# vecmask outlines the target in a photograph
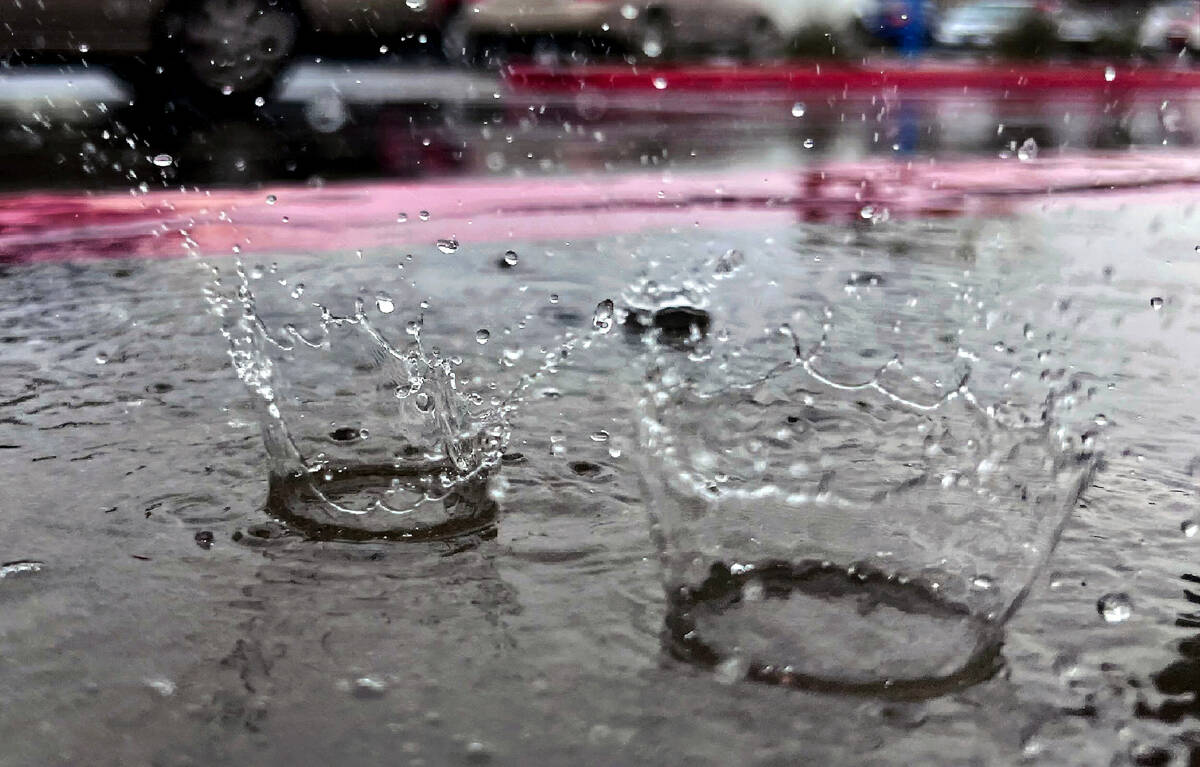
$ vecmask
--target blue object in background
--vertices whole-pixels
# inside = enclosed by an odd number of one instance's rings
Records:
[[[924,47],[926,36],[924,6],[924,0],[907,0],[906,6],[907,23],[903,24],[900,31],[900,48],[907,56],[914,56],[920,53]]]

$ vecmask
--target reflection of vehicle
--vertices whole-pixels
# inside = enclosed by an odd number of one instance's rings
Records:
[[[1170,51],[1178,51],[1185,47],[1200,52],[1200,0],[1177,0],[1153,6],[1147,11],[1138,33],[1139,46],[1147,50]]]
[[[958,6],[947,12],[935,29],[934,40],[941,45],[951,47],[987,47],[993,45],[1000,36],[1015,29],[1031,13],[1039,9],[1039,5],[1031,0],[987,0],[987,1]]]
[[[870,4],[869,0],[835,3],[824,0],[598,0],[475,0],[461,18],[461,27],[447,36],[454,53],[465,53],[470,57],[484,41],[551,36],[596,39],[613,39],[636,52],[653,58],[685,49],[731,49],[757,56],[779,54],[790,38],[806,27],[820,27],[835,31],[848,30],[856,24]]]
[[[1064,9],[1055,16],[1055,29],[1058,40],[1071,46],[1091,46],[1105,39],[1115,39],[1123,34],[1113,13],[1101,10],[1073,7]]]
[[[140,0],[116,2],[97,0],[40,0],[36,2],[6,2],[2,14],[4,33],[0,41],[0,55],[34,56],[44,53],[86,53],[94,57],[119,57],[118,66],[124,74],[135,74],[130,62],[141,61],[141,74],[159,73],[138,84],[204,95],[223,95],[235,99],[265,91],[301,42],[319,44],[330,39],[361,36],[375,39],[436,28],[458,0],[390,0],[386,2],[363,2],[359,0]]]

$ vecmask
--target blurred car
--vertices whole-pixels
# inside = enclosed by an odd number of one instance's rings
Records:
[[[1016,29],[1029,14],[1039,10],[1042,5],[1032,0],[986,0],[959,6],[947,11],[935,28],[934,39],[939,45],[950,47],[990,47],[1004,34]]]
[[[621,46],[652,58],[669,57],[683,50],[731,50],[757,57],[782,54],[792,37],[807,28],[837,32],[854,30],[872,6],[871,0],[832,2],[825,0],[609,0],[470,0],[447,37],[449,53],[471,59],[488,42],[515,38],[562,37],[614,40]]]
[[[202,97],[222,96],[212,102],[232,103],[267,91],[286,62],[301,48],[319,47],[332,41],[354,38],[370,39],[376,49],[380,40],[438,28],[461,0],[388,0],[382,3],[359,0],[37,0],[29,3],[6,0],[0,21],[0,58],[35,59],[46,54],[86,54],[92,60],[114,63],[114,69],[138,86]]]
[[[1177,0],[1152,6],[1146,13],[1138,32],[1138,46],[1149,51],[1178,51],[1186,47],[1194,51],[1200,52],[1200,0]]]
[[[1087,48],[1107,39],[1115,39],[1123,35],[1119,17],[1105,9],[1087,8],[1075,6],[1067,6],[1052,15],[1058,40],[1070,46]]]

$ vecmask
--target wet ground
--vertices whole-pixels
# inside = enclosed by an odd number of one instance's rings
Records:
[[[0,564],[0,720],[0,764],[881,764],[1200,764],[1195,588],[1197,304],[1200,216],[1195,165],[1196,103],[1187,100],[917,99],[887,105],[867,95],[847,100],[636,99],[625,105],[538,102],[452,74],[462,99],[281,99],[257,119],[197,123],[195,131],[95,107],[34,123],[27,103],[5,103],[8,188],[90,188],[106,194],[45,197],[15,191],[3,200],[0,412]],[[597,300],[619,297],[635,279],[741,250],[756,279],[713,306],[713,333],[763,304],[891,302],[889,286],[920,285],[935,320],[970,296],[984,316],[961,344],[997,371],[1011,348],[1038,382],[1080,380],[1108,426],[1103,466],[1069,520],[1054,555],[1005,629],[1001,671],[978,684],[922,702],[822,693],[730,680],[668,658],[661,643],[667,602],[632,457],[635,396],[642,378],[638,346],[615,332],[531,389],[514,418],[495,530],[442,543],[317,541],[293,533],[266,515],[267,465],[252,400],[230,369],[219,325],[202,298],[204,260],[230,275],[236,246],[246,264],[316,295],[389,292],[398,328],[427,297],[426,341],[463,350],[467,370],[507,387],[520,370],[496,366],[502,348],[551,349],[562,332],[589,330]],[[1055,196],[1053,180],[1022,186],[1021,175],[1084,166],[1088,179]],[[873,367],[888,356],[890,326],[870,348],[845,348],[846,369]],[[945,179],[902,170],[931,163],[959,171],[955,206],[934,194]],[[1131,611],[1096,610],[1108,594],[1127,595]],[[825,188],[814,172],[838,181],[826,202],[805,206]],[[879,276],[873,291],[845,290],[863,273]],[[176,192],[178,186],[251,188],[245,192]],[[401,177],[400,186],[364,186],[361,180]],[[452,236],[462,241],[450,254],[434,243]],[[473,342],[477,327],[492,329],[488,345]],[[311,92],[329,92],[319,69]]]

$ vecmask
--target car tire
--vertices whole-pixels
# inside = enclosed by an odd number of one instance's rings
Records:
[[[140,83],[139,91],[150,91],[150,95],[168,99],[185,98],[206,110],[240,111],[272,90],[279,75],[300,47],[302,31],[301,16],[290,0],[180,0],[170,4],[160,17],[152,60],[155,76],[153,82]]]

